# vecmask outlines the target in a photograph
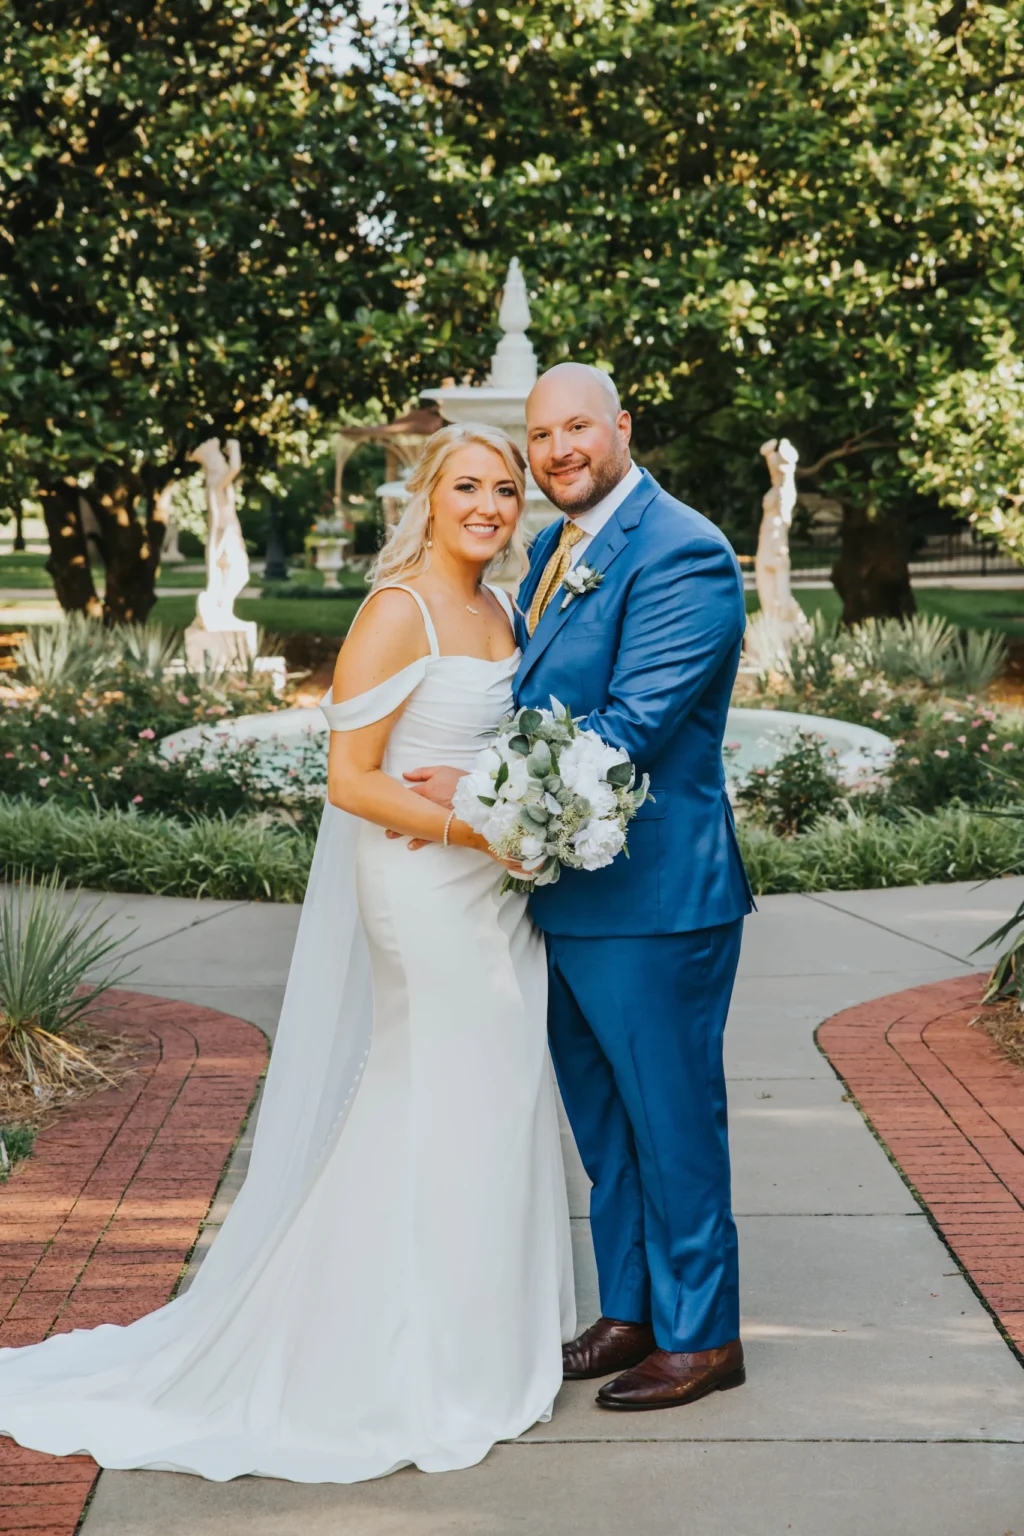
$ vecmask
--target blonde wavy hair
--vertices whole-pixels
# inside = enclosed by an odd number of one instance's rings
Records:
[[[519,561],[519,577],[525,574],[529,564],[521,524],[521,516],[525,501],[526,464],[518,445],[502,430],[484,425],[450,424],[430,437],[407,482],[409,501],[403,514],[370,569],[367,579],[374,588],[425,571],[431,562],[428,546],[432,495],[451,455],[461,448],[476,444],[487,446],[499,454],[516,489],[520,515],[508,545],[488,567],[488,572],[505,565],[510,556]]]

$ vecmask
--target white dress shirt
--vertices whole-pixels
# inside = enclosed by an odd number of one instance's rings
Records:
[[[630,467],[623,479],[596,505],[572,519],[585,535],[572,546],[570,553],[570,566],[575,567],[594,539],[617,509],[640,483],[642,472],[634,462]]]

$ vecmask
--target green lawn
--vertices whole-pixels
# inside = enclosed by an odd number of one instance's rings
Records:
[[[235,611],[241,619],[254,621],[270,634],[311,633],[344,637],[362,598],[360,594],[340,599],[242,599],[236,602]],[[152,612],[153,620],[170,627],[185,629],[195,616],[195,596],[188,596],[159,598]]]
[[[15,589],[52,589],[51,579],[45,568],[47,554],[23,552],[0,555],[0,588]]]
[[[360,576],[353,579],[352,597],[293,599],[284,597],[241,599],[236,607],[241,618],[254,620],[268,632],[280,634],[305,633],[344,636],[366,588]],[[994,587],[974,590],[952,588],[918,589],[915,594],[922,613],[940,614],[961,628],[995,628],[1011,638],[1024,638],[1024,591]],[[46,554],[24,553],[0,555],[0,588],[21,589],[30,592],[52,591],[51,581],[45,569]],[[195,615],[195,594],[159,598],[152,616],[161,624],[184,629]],[[829,618],[838,618],[841,604],[833,589],[797,590],[795,596],[809,616],[820,610]],[[201,587],[203,576],[201,569],[185,570],[174,566],[162,570],[159,585]],[[321,584],[322,573],[293,566],[293,581],[304,586]],[[755,591],[746,592],[747,612],[756,611],[759,605]],[[262,570],[253,570],[252,581],[255,586],[262,580]]]
[[[1012,638],[1024,637],[1024,590],[995,589],[969,590],[951,588],[917,589],[915,595],[919,610],[926,614],[939,614],[960,628],[995,629]],[[831,589],[797,590],[794,595],[808,616],[820,611],[829,619],[837,619],[842,611],[838,595]],[[759,610],[757,593],[749,590],[746,594],[747,613]]]

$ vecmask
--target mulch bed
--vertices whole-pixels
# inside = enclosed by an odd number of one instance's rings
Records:
[[[985,978],[975,976],[926,985],[891,995],[838,1014],[819,1027],[818,1042],[931,1217],[955,1257],[1019,1354],[1024,1358],[1024,1073],[977,1022]]]
[[[983,1007],[976,1022],[995,1042],[1004,1055],[1016,1066],[1024,1070],[1024,1014],[1016,1000]]]
[[[18,1165],[0,1192],[0,1347],[38,1342],[48,1334],[106,1323],[127,1324],[172,1298],[266,1066],[267,1041],[255,1026],[212,1010],[121,991],[110,997],[119,1007],[111,1022],[118,1032],[139,1041],[134,1073],[124,1084],[73,1104],[39,1134],[32,1158]],[[50,1458],[0,1438],[0,1532],[17,1531],[32,1536],[74,1536],[99,1469],[89,1457]]]

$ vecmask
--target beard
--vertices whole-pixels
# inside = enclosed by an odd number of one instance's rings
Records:
[[[535,475],[543,492],[559,510],[569,515],[584,513],[602,501],[624,477],[627,468],[626,453],[618,455],[609,455],[596,463],[592,459],[589,464],[591,478],[589,486],[562,491],[546,476],[543,481]]]

